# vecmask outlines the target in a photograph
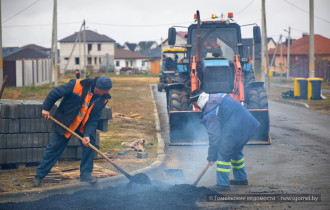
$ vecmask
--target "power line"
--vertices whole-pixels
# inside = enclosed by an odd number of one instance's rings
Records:
[[[35,4],[41,0],[38,0],[34,2],[19,12],[12,16],[3,21],[2,23],[4,23],[11,19],[20,14],[31,7]]]
[[[29,25],[15,25],[3,26],[3,28],[7,28],[20,27],[37,27],[41,26],[41,27],[45,26],[49,27],[47,26],[52,26],[52,24],[33,24]],[[66,23],[58,23],[58,25],[63,25],[74,24],[78,24],[78,23],[80,24],[81,22],[68,22]]]
[[[241,10],[235,15],[237,15],[241,13],[247,9],[255,0],[252,0],[248,5]]]
[[[160,24],[146,25],[130,25],[114,24],[99,23],[93,22],[87,22],[90,24],[101,25],[106,26],[123,27],[152,27],[167,26],[171,25],[182,24],[191,23],[191,21],[187,22],[171,23]]]
[[[285,2],[298,9],[308,14],[309,14],[309,11],[303,9],[290,2],[286,1],[288,0],[282,0]],[[328,23],[330,23],[330,21],[327,20],[318,16],[315,15],[313,16]]]

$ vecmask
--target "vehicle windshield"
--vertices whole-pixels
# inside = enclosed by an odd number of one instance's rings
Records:
[[[215,53],[222,57],[223,57],[232,62],[235,54],[239,54],[237,43],[238,43],[237,32],[235,28],[220,28],[213,27],[215,28],[201,28],[201,58],[204,58]],[[196,42],[197,44],[196,37],[197,29],[192,29],[192,42],[191,55],[196,55]]]

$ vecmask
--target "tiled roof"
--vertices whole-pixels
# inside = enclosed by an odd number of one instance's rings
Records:
[[[138,47],[139,46],[141,51],[145,50],[149,50],[154,43],[157,43],[154,41],[141,41],[138,43]]]
[[[135,51],[135,49],[137,45],[136,43],[130,43],[126,42],[125,45],[130,49],[128,50]]]
[[[106,35],[102,35],[90,30],[86,30],[86,42],[114,42],[116,41]],[[78,34],[78,32],[74,33],[74,34],[64,38],[58,41],[61,42],[75,42],[76,38]],[[83,41],[83,30],[81,33],[81,38]]]
[[[123,49],[115,48],[115,59],[150,59],[150,57],[139,53],[128,50]]]
[[[49,49],[35,44],[28,44],[30,45],[26,45],[20,48],[26,49],[24,48],[31,48],[39,50],[43,50],[44,51]]]
[[[290,46],[290,54],[293,55],[309,55],[309,35],[308,35],[293,41],[291,45]],[[330,39],[329,39],[318,34],[314,34],[314,50],[315,54],[324,55],[330,55]],[[283,42],[282,47],[282,54],[285,55],[287,54],[287,48]],[[273,54],[275,49],[271,49],[270,51],[269,49],[269,54]],[[280,55],[280,50],[278,49],[276,55]],[[279,48],[280,46],[277,47]]]
[[[21,49],[3,58],[5,60],[12,60],[29,59],[44,58],[48,58],[49,56],[48,54],[40,50],[39,50],[32,48],[21,48]]]

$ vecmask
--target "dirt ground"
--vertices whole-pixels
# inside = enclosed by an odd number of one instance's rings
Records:
[[[112,99],[106,104],[112,108],[113,115],[113,119],[109,121],[109,132],[98,131],[100,134],[100,150],[113,160],[118,165],[129,172],[145,167],[154,162],[157,156],[157,143],[154,115],[154,106],[152,99],[150,88],[150,84],[158,82],[158,77],[146,76],[120,76],[110,75],[113,82],[113,87],[110,92]],[[32,182],[26,178],[36,173],[37,164],[27,166],[21,165],[17,168],[1,170],[0,177],[0,192],[14,192],[32,189]],[[27,99],[44,99],[51,89],[46,85],[41,87],[19,88],[6,88],[4,92],[3,98],[20,100]],[[138,139],[146,139],[145,151],[149,153],[147,158],[137,159],[137,151],[131,151],[124,155],[118,155],[118,152],[123,151],[129,148],[120,144],[123,142],[132,142]],[[79,169],[80,161],[59,161],[54,168],[54,172],[66,170]],[[79,182],[79,170],[75,170],[75,174],[74,178],[67,179],[62,177],[59,183],[43,183],[42,188],[46,188],[54,186],[70,184]],[[112,165],[103,159],[98,159],[94,161],[94,171],[98,171],[101,168],[117,172]],[[66,75],[62,84],[68,81],[75,75]],[[104,173],[94,173],[95,176],[103,177],[108,176]]]

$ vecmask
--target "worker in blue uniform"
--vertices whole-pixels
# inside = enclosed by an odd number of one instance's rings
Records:
[[[218,191],[226,191],[230,190],[230,185],[248,185],[248,180],[245,165],[243,151],[243,147],[253,136],[260,124],[245,107],[228,95],[224,93],[208,94],[199,89],[192,92],[190,98],[191,102],[200,108],[202,112],[201,118],[201,122],[206,128],[209,137],[208,160],[212,166],[215,161],[217,163],[216,180],[216,186]],[[234,180],[229,180],[230,168],[232,167],[233,169]]]

